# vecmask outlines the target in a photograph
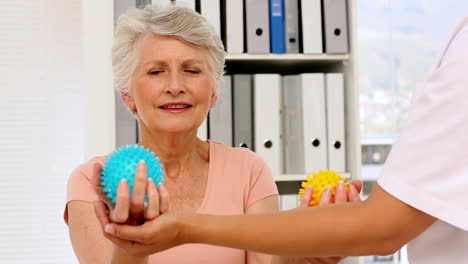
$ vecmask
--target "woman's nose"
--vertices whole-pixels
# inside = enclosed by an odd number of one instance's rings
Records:
[[[168,93],[174,96],[176,96],[182,93],[185,93],[185,90],[181,74],[173,72],[174,73],[170,73],[169,76],[168,84],[166,89],[166,93]]]

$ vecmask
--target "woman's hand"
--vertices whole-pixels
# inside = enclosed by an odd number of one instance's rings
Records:
[[[132,194],[130,197],[129,185],[126,180],[122,180],[118,186],[116,203],[113,208],[111,201],[106,196],[102,189],[100,177],[102,166],[100,163],[95,163],[93,169],[93,175],[91,181],[95,191],[98,195],[103,203],[99,206],[108,216],[110,222],[122,224],[135,225],[141,225],[146,221],[154,219],[161,213],[168,211],[169,203],[168,193],[162,186],[159,193],[155,184],[152,180],[147,178],[147,168],[144,161],[140,161],[137,166]],[[145,203],[145,193],[148,198],[148,203]]]
[[[354,181],[349,185],[349,189],[347,192],[344,183],[339,183],[336,188],[334,204],[340,204],[348,202],[354,202],[361,201],[359,194],[362,188],[362,181]],[[338,263],[346,257],[337,256],[335,257],[308,257],[296,263],[321,264],[334,264]],[[300,208],[308,207],[314,190],[310,187],[305,190],[305,191],[300,202]],[[320,200],[319,205],[326,205],[331,203],[332,195],[331,188],[329,187],[323,191]]]
[[[119,183],[116,198],[116,203],[114,207],[103,191],[101,185],[100,174],[102,167],[98,162],[94,166],[93,176],[91,181],[96,192],[101,200],[94,202],[95,213],[101,225],[104,237],[113,242],[114,246],[111,257],[113,263],[147,263],[147,258],[149,254],[138,253],[126,249],[120,241],[123,241],[127,244],[134,245],[134,241],[125,241],[114,237],[105,232],[106,226],[112,224],[122,224],[125,226],[129,226],[137,227],[156,218],[161,214],[167,212],[169,208],[169,194],[162,184],[158,187],[152,180],[147,178],[147,167],[143,160],[137,166],[132,194],[130,196],[128,181],[123,180]],[[145,204],[145,194],[149,202]]]

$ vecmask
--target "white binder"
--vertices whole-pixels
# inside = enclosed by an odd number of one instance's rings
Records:
[[[326,97],[327,119],[328,141],[328,169],[340,172],[346,172],[345,155],[345,147],[346,143],[345,140],[344,97],[344,78],[342,73],[330,73],[326,75]]]
[[[278,74],[256,74],[254,77],[254,112],[255,150],[266,162],[270,168],[273,176],[279,176],[282,172],[281,146],[280,135],[281,126],[280,125],[280,117],[281,119],[280,108],[281,76]]]
[[[302,103],[303,131],[304,157],[305,171],[308,175],[314,171],[323,170],[327,168],[327,130],[326,119],[325,96],[325,82],[323,73],[307,73],[301,75],[302,81]]]
[[[283,107],[282,111],[283,117],[283,136],[284,168],[284,173],[289,174],[304,174],[305,172],[303,139],[302,96],[302,86],[301,77],[298,75],[288,75],[283,77],[282,97]]]
[[[175,2],[174,2],[176,6],[178,6],[188,8],[194,10],[195,10],[196,5],[195,2],[197,1],[193,0],[175,0]]]
[[[280,210],[283,211],[294,209],[298,207],[299,203],[299,195],[297,194],[281,194],[279,198],[280,206]]]
[[[323,53],[322,36],[322,21],[321,4],[321,0],[301,0],[302,27],[303,47],[303,53],[316,54]]]
[[[347,14],[347,9],[346,0],[327,0],[323,2],[324,29],[325,43],[325,49],[326,53],[348,53],[348,37]]]
[[[233,80],[232,84],[233,110],[233,141],[235,147],[245,147],[255,151],[253,143],[254,143],[253,120],[253,102],[252,79],[252,75],[244,74],[232,75]]]
[[[299,15],[298,0],[284,0],[284,4],[285,12],[284,10],[285,33],[285,41],[286,53],[299,53]]]
[[[270,37],[269,14],[269,0],[246,0],[246,27],[247,49],[247,53],[266,54],[270,52]]]
[[[207,122],[207,118],[205,118],[205,119],[201,125],[198,129],[197,133],[197,137],[201,139],[202,141],[206,141],[208,137],[208,131]]]
[[[219,37],[220,35],[221,37],[221,13],[220,0],[200,0],[200,12],[214,28]]]
[[[244,22],[243,1],[237,0],[225,0],[225,7],[226,39],[225,41],[228,54],[238,54],[244,52]]]
[[[219,87],[218,97],[216,105],[210,110],[209,119],[209,139],[216,141],[221,142],[229,146],[233,146],[233,124],[232,101],[232,89],[231,76],[225,75],[227,76],[223,76],[223,80],[221,83],[221,87]]]

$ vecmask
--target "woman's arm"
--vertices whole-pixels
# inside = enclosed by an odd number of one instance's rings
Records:
[[[99,217],[101,223],[107,225],[106,229],[110,238],[121,247],[129,251],[141,254],[154,253],[184,243],[201,243],[238,248],[275,255],[296,256],[348,256],[371,255],[387,255],[393,253],[422,232],[435,222],[435,218],[404,203],[392,196],[376,184],[369,198],[365,201],[361,202],[322,206],[309,208],[299,208],[294,210],[272,214],[233,216],[221,216],[186,214],[164,214],[152,221],[136,227],[106,223],[105,217]],[[118,239],[119,237],[129,241],[136,241],[131,243]]]
[[[94,212],[93,204],[89,202],[79,201],[72,201],[68,203],[69,223],[69,234],[75,254],[81,264],[110,263],[115,264],[122,263],[129,263],[142,264],[147,263],[147,257],[138,257],[132,256],[115,246],[103,236],[102,230]]]
[[[95,192],[102,200],[107,202],[107,206],[102,202],[100,203],[102,211],[112,222],[131,225],[135,225],[156,218],[159,213],[167,211],[169,200],[167,191],[161,184],[159,193],[154,182],[150,180],[147,181],[147,171],[145,162],[140,162],[137,167],[132,193],[130,196],[129,186],[127,182],[123,180],[119,183],[117,194],[117,201],[114,207],[103,192],[100,183],[100,173],[102,165],[98,163],[94,164],[92,173],[91,182]],[[132,255],[111,243],[105,236],[99,222],[96,217],[93,204],[89,202],[77,201],[72,201],[68,203],[69,227],[70,236],[75,253],[80,263],[109,263],[113,264],[128,263],[143,264],[148,262],[148,255],[138,256]],[[148,199],[147,205],[145,208],[145,194]],[[112,208],[110,212],[106,208]]]

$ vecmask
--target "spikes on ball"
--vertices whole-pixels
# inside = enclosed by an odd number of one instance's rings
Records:
[[[112,153],[105,162],[101,172],[101,185],[104,192],[115,206],[116,200],[117,187],[121,180],[125,178],[129,184],[130,196],[132,192],[137,165],[141,160],[145,161],[147,168],[147,173],[148,179],[151,178],[158,187],[164,180],[163,166],[159,161],[161,160],[155,155],[156,154],[141,146],[135,145],[129,145],[119,148]]]
[[[300,195],[304,194],[306,187],[313,187],[313,193],[312,198],[308,206],[313,206],[318,205],[322,194],[323,190],[328,187],[332,187],[332,202],[334,202],[334,197],[336,190],[336,186],[340,181],[345,183],[346,192],[348,189],[349,183],[346,183],[346,179],[342,177],[334,171],[328,170],[323,170],[325,171],[320,170],[319,172],[313,172],[311,176],[307,176],[306,181],[301,184],[302,188],[298,191]]]

